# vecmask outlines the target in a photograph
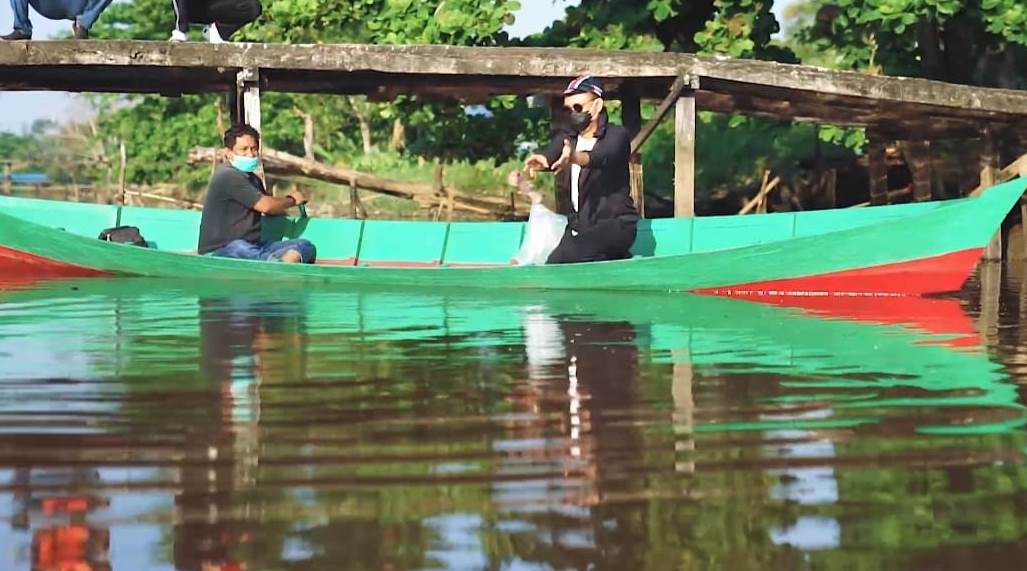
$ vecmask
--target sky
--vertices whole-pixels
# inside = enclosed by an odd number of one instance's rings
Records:
[[[78,113],[84,113],[86,108],[82,103],[76,103],[75,97],[66,93],[46,92],[12,92],[0,94],[0,131],[23,132],[37,119],[48,118],[61,122]],[[521,0],[521,8],[513,25],[507,27],[507,31],[514,37],[519,37],[540,31],[564,14],[566,7],[579,4],[581,0]],[[35,39],[45,39],[57,33],[70,29],[70,21],[56,21],[48,20],[32,12],[33,34]],[[0,33],[8,33],[12,28],[12,14],[7,2],[0,1]],[[780,16],[780,10],[792,0],[777,3],[774,10]]]

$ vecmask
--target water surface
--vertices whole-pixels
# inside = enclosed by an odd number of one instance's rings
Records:
[[[1020,323],[1027,307],[1019,269],[991,265],[974,278],[957,298],[796,299],[776,304],[687,295],[349,290],[137,280],[84,280],[4,285],[0,295],[0,568],[13,570],[536,569],[838,569],[1018,567],[1027,553],[1027,475],[1024,398],[1018,380],[1027,377]]]

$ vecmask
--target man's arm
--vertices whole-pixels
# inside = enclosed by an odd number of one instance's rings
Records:
[[[284,197],[276,197],[263,194],[257,187],[245,180],[234,179],[229,183],[228,190],[230,198],[246,207],[261,213],[271,215],[285,215],[289,209],[306,202],[305,196],[300,192],[295,190],[291,191]]]
[[[553,165],[558,161],[562,154],[564,146],[566,140],[570,138],[570,135],[564,132],[564,130],[559,130],[541,154],[546,157],[549,165]]]
[[[299,204],[291,193],[283,197],[277,197],[264,195],[253,204],[251,208],[263,214],[274,215],[285,215],[289,209]]]
[[[630,138],[626,135],[627,131],[617,130],[609,133],[605,139],[605,144],[597,144],[598,148],[591,152],[571,152],[570,163],[584,167],[597,168],[601,169],[606,167],[612,162],[622,162],[626,165],[630,158]]]

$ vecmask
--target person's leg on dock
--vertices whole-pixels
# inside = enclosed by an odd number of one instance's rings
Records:
[[[175,16],[175,27],[172,32],[170,41],[186,41],[188,29],[190,21],[190,8],[188,0],[172,0]]]
[[[0,37],[0,39],[11,41],[14,40],[24,40],[31,39],[32,31],[32,25],[29,18],[28,5],[28,0],[10,0],[14,18],[14,25],[12,33]]]
[[[257,19],[262,14],[262,6],[258,0],[215,0],[208,5],[206,15],[210,23],[215,26],[216,32],[222,39],[227,40],[241,27]]]
[[[88,36],[88,32],[104,10],[111,4],[112,0],[86,0],[80,11],[76,17],[74,29],[77,38],[84,39]]]

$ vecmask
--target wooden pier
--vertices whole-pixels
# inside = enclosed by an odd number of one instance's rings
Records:
[[[884,143],[901,140],[915,144],[945,138],[980,140],[984,179],[996,169],[994,141],[1027,132],[1027,92],[948,84],[929,80],[881,76],[770,62],[684,54],[553,48],[487,48],[440,46],[220,44],[119,41],[0,42],[0,90],[50,90],[80,92],[158,93],[168,96],[216,92],[229,94],[235,116],[260,127],[259,100],[262,91],[366,95],[375,100],[391,100],[400,95],[480,102],[493,95],[557,95],[576,74],[591,73],[603,79],[611,98],[622,100],[626,125],[638,134],[632,147],[637,149],[660,120],[674,111],[676,128],[675,215],[694,215],[695,113],[700,110],[774,117],[778,119],[868,128],[872,174],[882,172]],[[871,175],[871,203],[887,201],[886,179]],[[640,101],[663,101],[648,125],[642,125]],[[925,200],[922,189],[931,185],[914,171],[914,200]]]

